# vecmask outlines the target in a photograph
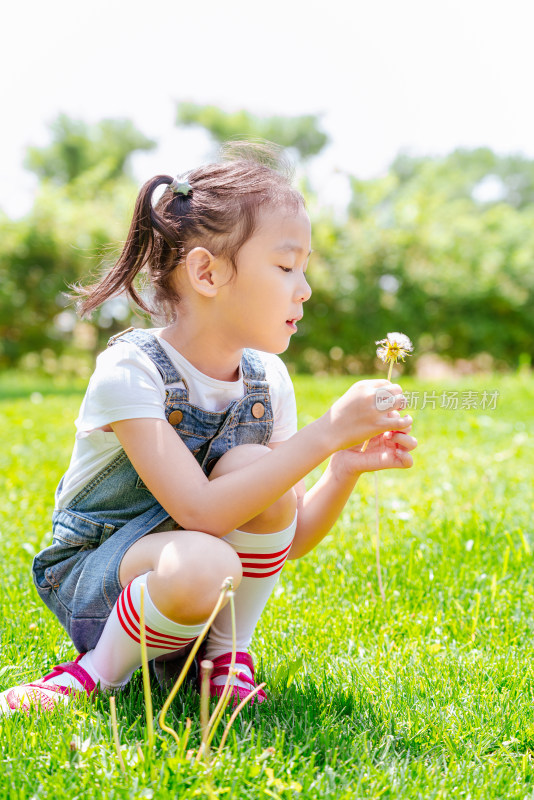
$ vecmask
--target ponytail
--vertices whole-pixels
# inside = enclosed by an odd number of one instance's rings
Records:
[[[172,227],[154,209],[152,201],[153,194],[157,187],[164,184],[170,185],[173,181],[172,177],[165,175],[159,175],[145,183],[138,195],[127,239],[119,259],[109,272],[97,283],[85,287],[75,286],[76,295],[80,298],[78,302],[78,311],[82,317],[87,316],[103,302],[120,293],[125,291],[142,310],[151,314],[151,310],[140,296],[134,285],[135,278],[151,258],[155,247],[155,233],[160,236],[171,249],[177,247],[176,234]]]

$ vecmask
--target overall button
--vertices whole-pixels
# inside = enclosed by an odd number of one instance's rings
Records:
[[[175,410],[170,413],[168,420],[170,424],[175,426],[180,424],[183,418],[183,412],[180,410]]]
[[[251,412],[254,418],[259,419],[263,417],[265,413],[265,407],[261,402],[257,402],[252,405]]]

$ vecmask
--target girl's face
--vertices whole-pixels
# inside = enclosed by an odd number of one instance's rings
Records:
[[[311,226],[308,216],[303,208],[295,212],[282,207],[261,211],[256,230],[240,249],[236,261],[237,272],[226,286],[219,290],[224,297],[225,328],[237,348],[249,347],[272,353],[281,353],[287,349],[291,336],[297,329],[297,324],[303,315],[303,304],[312,294],[305,275],[310,254]]]

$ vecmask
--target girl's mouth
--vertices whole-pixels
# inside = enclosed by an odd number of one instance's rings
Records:
[[[292,333],[298,332],[297,331],[297,327],[296,322],[298,321],[298,317],[294,319],[288,320],[287,319],[286,324],[290,329]]]

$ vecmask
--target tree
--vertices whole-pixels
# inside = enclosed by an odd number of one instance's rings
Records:
[[[302,160],[306,160],[318,154],[328,142],[328,136],[321,130],[318,115],[307,115],[291,117],[283,116],[258,117],[244,110],[231,113],[225,112],[215,106],[209,105],[200,105],[188,102],[179,104],[177,111],[177,123],[184,126],[199,126],[204,128],[216,142],[223,143],[236,138],[265,140],[276,143],[282,147],[295,150]]]
[[[139,150],[152,150],[157,144],[137,130],[129,119],[104,120],[92,126],[80,120],[74,120],[63,114],[51,124],[52,140],[50,145],[42,148],[32,147],[28,149],[25,165],[43,180],[49,180],[57,185],[64,186],[72,183],[83,175],[96,171],[102,184],[130,174],[128,168],[128,161],[132,153]]]
[[[523,209],[534,202],[534,161],[520,155],[499,155],[487,148],[477,148],[472,150],[458,149],[445,157],[437,159],[414,157],[402,153],[396,158],[391,167],[391,173],[399,179],[401,185],[412,183],[416,177],[426,175],[429,183],[435,186],[438,181],[450,196],[455,195],[473,199],[481,206],[491,205],[497,202],[503,202],[517,209]]]
[[[30,148],[26,162],[42,179],[33,209],[25,219],[15,223],[5,217],[0,217],[0,365],[15,364],[26,352],[39,352],[45,349],[59,353],[70,339],[75,319],[73,310],[66,308],[68,285],[100,271],[102,262],[118,254],[109,252],[109,243],[123,239],[136,194],[136,186],[129,174],[129,156],[138,149],[150,149],[156,145],[126,120],[106,120],[94,126],[61,115],[52,126],[52,143],[44,148]],[[96,317],[103,325],[110,322],[105,313]]]
[[[528,199],[534,163],[513,157],[499,156],[486,149],[456,151],[442,158],[397,158],[386,177],[365,181],[352,178],[353,194],[347,223],[341,227],[324,218],[322,238],[314,241],[316,260],[312,267],[314,293],[300,327],[304,337],[293,341],[293,356],[325,368],[371,369],[374,356],[373,340],[381,338],[389,330],[402,330],[414,340],[417,355],[429,350],[449,359],[468,358],[487,352],[494,364],[517,364],[521,353],[531,353],[534,336],[534,271],[534,203]],[[512,203],[510,191],[521,184],[522,196]],[[491,192],[480,190],[497,175],[502,183],[490,184]]]

